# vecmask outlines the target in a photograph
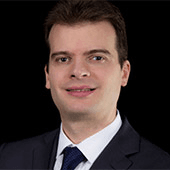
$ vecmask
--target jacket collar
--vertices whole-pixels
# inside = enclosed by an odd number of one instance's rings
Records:
[[[94,163],[91,168],[91,170],[96,169],[126,169],[130,167],[133,163],[132,161],[128,159],[128,156],[135,153],[139,152],[140,137],[139,136],[136,132],[131,126],[126,118],[122,117],[123,123],[122,127],[100,155]],[[53,169],[55,161],[58,143],[59,134],[60,130],[58,129],[45,135],[43,142],[36,147],[35,145],[35,148],[33,152],[33,169]]]
[[[36,146],[33,152],[33,156],[32,161],[33,162],[32,167],[34,169],[53,169],[55,161],[57,149],[58,143],[59,133],[59,129],[58,129],[46,134],[43,138],[42,142]]]
[[[122,117],[123,123],[122,127],[116,135],[105,149],[94,163],[91,168],[91,170],[96,169],[127,169],[134,163],[127,157],[130,155],[139,152],[139,149],[140,137],[137,133],[131,126],[126,118]]]

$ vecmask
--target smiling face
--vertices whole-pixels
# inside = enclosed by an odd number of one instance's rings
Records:
[[[114,29],[110,23],[102,21],[104,22],[90,23],[84,23],[72,26],[64,25],[54,25],[51,30],[49,37],[50,51],[49,68],[49,72],[46,71],[46,87],[51,90],[53,100],[60,112],[62,119],[67,118],[71,119],[81,117],[101,119],[109,119],[115,114],[117,102],[119,97],[121,86],[125,86],[128,80],[130,69],[130,65],[128,61],[125,61],[123,68],[121,69],[119,62],[117,49],[116,48],[116,34]]]

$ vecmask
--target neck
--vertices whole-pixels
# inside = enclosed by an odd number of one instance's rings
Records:
[[[105,114],[106,115],[107,115],[106,117],[98,118],[85,118],[74,120],[66,119],[62,118],[62,124],[63,130],[67,137],[75,144],[77,144],[81,142],[87,138],[91,136],[100,131],[106,127],[114,121],[116,117],[116,108],[112,114]],[[108,115],[110,115],[109,117]]]

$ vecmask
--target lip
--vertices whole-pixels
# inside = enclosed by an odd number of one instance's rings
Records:
[[[89,86],[84,85],[82,86],[77,87],[79,86],[73,86],[67,89],[66,90],[69,95],[76,97],[86,97],[95,92],[96,88],[92,88]],[[78,91],[73,91],[73,90],[77,90]]]

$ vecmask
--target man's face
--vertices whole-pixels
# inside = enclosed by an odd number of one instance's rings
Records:
[[[106,22],[100,22],[96,23],[86,23],[73,26],[63,25],[54,25],[51,30],[49,37],[50,48],[49,73],[46,72],[46,87],[51,90],[53,100],[60,112],[61,117],[68,116],[77,118],[82,115],[87,116],[95,116],[99,118],[113,114],[112,112],[116,110],[117,101],[120,93],[121,86],[125,86],[128,80],[130,69],[130,65],[128,61],[124,62],[124,67],[121,69],[118,58],[118,53],[116,47],[116,34],[114,29],[110,23]]]

